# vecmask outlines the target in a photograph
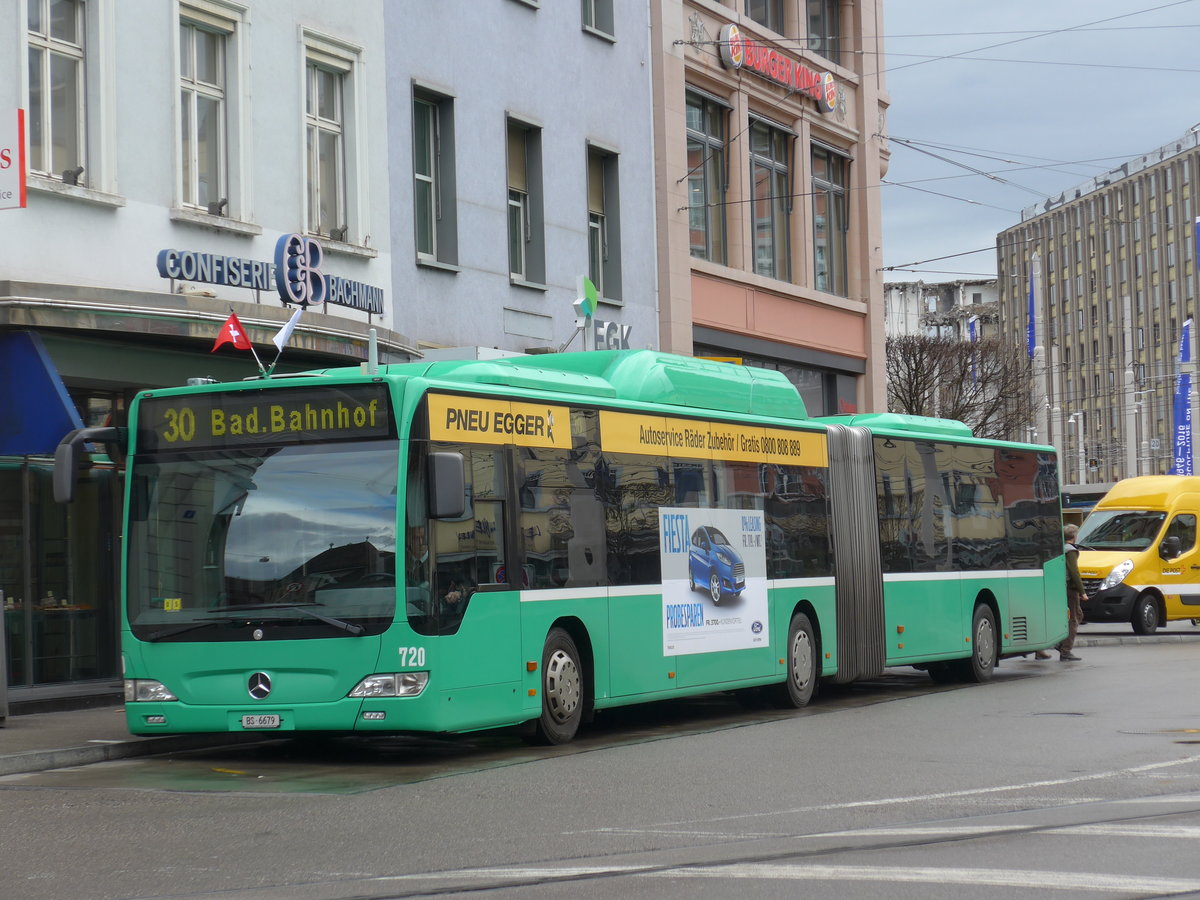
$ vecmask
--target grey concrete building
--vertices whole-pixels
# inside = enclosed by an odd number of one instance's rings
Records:
[[[1037,425],[1040,438],[1060,448],[1067,495],[1099,495],[1118,479],[1136,475],[1166,473],[1172,465],[1173,439],[1172,403],[1183,322],[1195,314],[1196,292],[1195,186],[1200,182],[1200,133],[1193,129],[1179,139],[1022,211],[1021,222],[997,236],[999,285],[1003,332],[1010,340],[1026,343],[1032,289],[1036,377],[1043,413]]]

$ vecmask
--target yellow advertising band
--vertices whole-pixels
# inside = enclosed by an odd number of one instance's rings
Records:
[[[829,461],[824,433],[797,431],[758,426],[623,413],[601,410],[601,446],[605,451],[667,455],[674,457],[827,467]]]

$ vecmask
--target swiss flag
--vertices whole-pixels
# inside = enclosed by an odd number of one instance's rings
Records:
[[[232,343],[236,350],[252,350],[252,345],[236,314],[231,313],[218,335],[211,352],[215,352],[220,346],[226,343]]]

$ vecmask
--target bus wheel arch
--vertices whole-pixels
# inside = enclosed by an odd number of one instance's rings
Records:
[[[1135,601],[1130,620],[1133,631],[1140,635],[1149,635],[1154,633],[1165,620],[1165,612],[1162,597],[1154,590],[1144,590]]]

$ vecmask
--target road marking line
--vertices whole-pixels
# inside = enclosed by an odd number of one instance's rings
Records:
[[[807,864],[740,863],[736,864],[658,869],[648,866],[540,867],[498,867],[379,877],[368,880],[375,882],[441,881],[454,879],[543,882],[593,876],[628,876],[672,879],[697,878],[763,880],[895,882],[1007,887],[1040,890],[1073,890],[1147,894],[1164,894],[1200,891],[1200,880],[1149,876],[1008,869],[830,865]]]
[[[1048,829],[1043,833],[1054,834],[1089,835],[1104,836],[1200,839],[1200,826],[1145,825],[1141,826],[1129,825],[1091,824]]]
[[[1008,887],[1044,890],[1082,890],[1120,893],[1163,894],[1200,890],[1200,880],[1128,875],[1045,871],[1026,871],[1003,869],[967,869],[924,867],[752,864],[735,864],[698,868],[681,868],[645,873],[648,877],[677,879],[685,877],[772,880],[824,880],[926,883]]]
[[[822,804],[768,812],[756,812],[700,819],[660,823],[661,827],[706,823],[799,814],[811,812],[872,807],[953,799],[1000,793],[1068,785],[1133,775],[1200,762],[1200,754],[1175,760],[1064,778],[987,787],[867,800]]]

